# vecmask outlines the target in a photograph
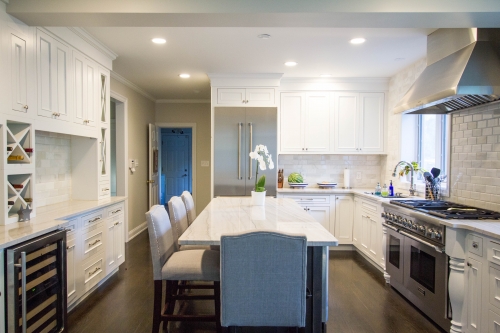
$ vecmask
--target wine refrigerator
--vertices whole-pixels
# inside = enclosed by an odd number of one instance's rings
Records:
[[[6,333],[55,332],[67,332],[67,311],[66,260],[66,231],[55,231],[14,246],[5,250],[6,298]]]

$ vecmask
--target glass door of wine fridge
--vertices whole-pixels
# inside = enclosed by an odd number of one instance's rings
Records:
[[[8,333],[53,332],[67,332],[66,323],[67,302],[66,297],[66,231],[56,231],[36,238],[7,249],[5,253],[6,291],[6,320]]]

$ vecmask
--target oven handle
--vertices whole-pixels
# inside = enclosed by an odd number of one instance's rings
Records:
[[[429,246],[433,248],[438,252],[442,253],[445,252],[444,248],[442,247],[437,246],[414,236],[403,231],[399,231],[399,233],[416,241],[422,244]]]
[[[383,221],[382,225],[394,231],[399,232],[399,231],[400,230],[395,227],[388,224],[384,222]]]

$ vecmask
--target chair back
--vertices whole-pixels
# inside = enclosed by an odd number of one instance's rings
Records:
[[[162,280],[161,270],[167,260],[176,250],[176,238],[170,222],[168,214],[163,205],[154,205],[146,214],[148,229],[153,267],[153,272],[154,280]]]
[[[307,240],[305,236],[292,235],[274,232],[259,231],[221,237],[221,326],[271,326],[304,327],[306,312],[306,278]]]
[[[191,223],[195,220],[197,216],[193,198],[190,192],[186,191],[184,191],[181,195],[182,200],[184,203],[187,212],[188,224],[191,225]]]
[[[188,221],[186,208],[181,198],[177,196],[174,196],[169,200],[168,205],[169,209],[170,221],[176,233],[176,243],[178,238],[182,235],[189,226]]]

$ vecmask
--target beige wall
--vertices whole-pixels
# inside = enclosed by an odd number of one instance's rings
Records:
[[[112,91],[128,98],[128,159],[139,159],[139,165],[134,174],[128,173],[128,221],[129,231],[137,227],[146,221],[145,214],[148,210],[148,186],[146,182],[148,178],[148,123],[155,123],[155,103],[118,81],[112,78],[110,83]]]
[[[187,103],[183,104],[177,103],[158,103],[156,106],[156,116],[155,120],[157,124],[166,123],[196,123],[196,159],[195,163],[196,167],[196,191],[194,199],[197,211],[200,212],[210,201],[210,194],[211,178],[210,167],[201,167],[201,160],[211,161],[211,112],[210,103]]]

